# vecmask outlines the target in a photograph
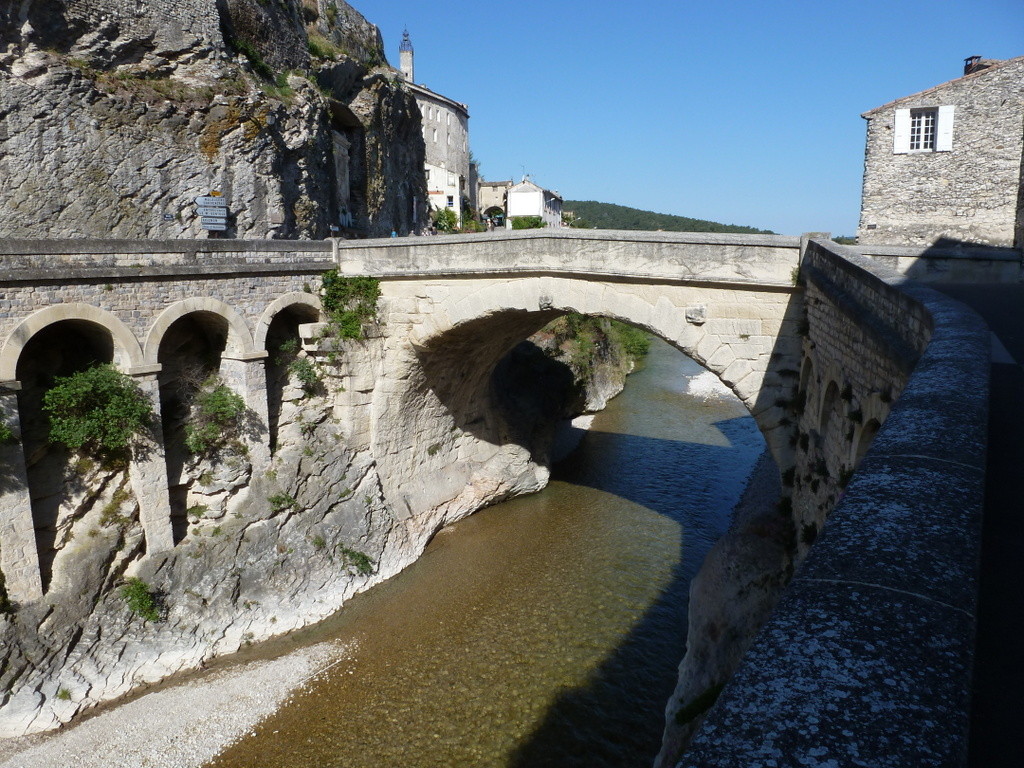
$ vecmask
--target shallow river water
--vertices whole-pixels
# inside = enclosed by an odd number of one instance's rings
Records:
[[[310,643],[332,638],[355,645],[353,656],[297,695],[247,738],[212,761],[219,768],[360,768],[458,766],[533,768],[540,766],[614,768],[649,767],[660,745],[664,709],[684,647],[688,583],[712,543],[726,528],[729,515],[764,444],[753,421],[736,398],[693,396],[686,391],[703,369],[662,342],[654,342],[645,367],[630,377],[626,390],[599,415],[571,458],[556,466],[551,485],[539,494],[491,507],[439,533],[420,560],[398,576],[351,601],[344,611],[309,634]]]

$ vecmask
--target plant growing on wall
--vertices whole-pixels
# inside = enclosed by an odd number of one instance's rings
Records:
[[[130,611],[140,616],[147,621],[159,621],[161,617],[159,605],[155,595],[147,583],[135,576],[127,579],[120,590],[120,594]]]
[[[6,413],[0,408],[0,444],[5,444],[17,442],[16,436],[8,423]]]
[[[380,287],[378,278],[357,276],[349,277],[339,275],[335,269],[322,275],[321,303],[335,333],[341,337],[355,339],[363,338],[363,327],[376,317],[377,305],[380,295]]]
[[[206,379],[194,397],[188,423],[185,425],[186,447],[195,455],[208,456],[230,441],[236,439],[241,431],[246,409],[243,399],[229,387],[215,374]]]
[[[145,434],[154,415],[150,401],[131,379],[109,364],[100,364],[65,377],[58,377],[53,387],[44,394],[43,409],[50,419],[50,440],[63,444],[72,449],[109,454],[126,450],[135,436]]]

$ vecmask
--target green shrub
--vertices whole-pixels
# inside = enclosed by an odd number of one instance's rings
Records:
[[[13,431],[7,423],[3,413],[0,411],[0,444],[16,443],[16,438]]]
[[[613,333],[617,338],[626,354],[635,360],[639,360],[648,354],[650,346],[650,338],[646,333],[628,324],[613,320],[609,323]]]
[[[364,553],[360,551],[352,549],[343,545],[339,545],[339,551],[343,558],[346,566],[354,568],[359,575],[367,576],[373,573],[374,565],[370,557]]]
[[[299,505],[297,501],[292,496],[285,494],[279,494],[268,497],[268,500],[274,512],[277,513],[289,509],[297,509]]]
[[[255,73],[266,80],[271,81],[275,78],[273,71],[258,52],[251,42],[233,37],[227,37],[226,41],[228,45],[246,57]]]
[[[288,366],[289,373],[297,379],[304,392],[308,395],[314,394],[321,384],[321,377],[314,363],[308,358],[296,358]]]
[[[130,611],[140,616],[147,621],[159,621],[161,617],[158,603],[155,595],[147,583],[136,577],[127,578],[125,583],[120,590],[120,594]]]
[[[315,58],[333,60],[337,59],[342,53],[341,49],[329,40],[317,33],[309,33],[307,40],[307,47],[310,54]]]
[[[153,417],[151,402],[128,376],[119,372],[111,364],[101,364],[69,376],[57,378],[53,387],[44,394],[43,409],[50,421],[50,439],[74,449],[107,453],[126,450],[133,437],[146,433]]]
[[[239,435],[246,410],[245,403],[241,397],[214,375],[209,377],[203,384],[193,399],[189,420],[185,427],[186,447],[194,454],[206,457]]]
[[[377,304],[381,294],[378,278],[359,276],[348,277],[339,275],[335,269],[322,275],[322,285],[321,302],[334,332],[342,338],[358,339],[363,337],[363,326],[376,318]]]
[[[458,216],[454,209],[445,207],[436,210],[433,216],[433,222],[435,227],[439,232],[448,233],[453,233],[457,230],[458,224]]]
[[[541,216],[517,216],[510,219],[513,230],[537,229],[545,227],[546,225]]]

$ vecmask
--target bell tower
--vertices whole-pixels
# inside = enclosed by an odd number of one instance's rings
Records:
[[[414,83],[414,66],[413,61],[414,55],[414,51],[407,28],[403,33],[403,37],[400,46],[400,69],[403,77],[407,82]]]

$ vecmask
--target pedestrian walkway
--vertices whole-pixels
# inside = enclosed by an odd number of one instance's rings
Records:
[[[1024,286],[999,284],[933,286],[968,305],[984,318],[994,333],[983,531],[977,649],[975,665],[969,764],[973,768],[1017,768],[1024,763],[1024,616],[1024,369],[1020,364],[1024,359]]]

